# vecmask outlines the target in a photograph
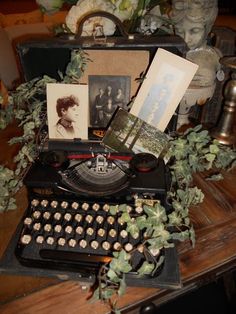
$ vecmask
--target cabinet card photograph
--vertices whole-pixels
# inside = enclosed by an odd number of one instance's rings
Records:
[[[66,140],[75,138],[84,140],[88,139],[88,85],[52,83],[48,83],[47,86],[47,115],[48,119],[49,139],[64,139]]]
[[[116,113],[102,141],[103,145],[115,151],[120,152],[132,152],[136,154],[141,152],[150,153],[157,157],[164,157],[168,151],[169,145],[169,139],[168,135],[160,131],[159,130],[123,109],[119,109]]]
[[[162,131],[164,131],[172,117],[178,105],[185,93],[189,85],[197,70],[198,66],[195,64],[164,49],[159,48],[156,53],[145,78],[135,99],[130,112],[131,113],[136,116]]]
[[[106,127],[109,123],[114,113],[118,107],[125,109],[127,109],[128,104],[130,101],[130,76],[96,75],[92,75],[88,77],[89,93],[89,102],[90,122],[90,126],[95,127]]]

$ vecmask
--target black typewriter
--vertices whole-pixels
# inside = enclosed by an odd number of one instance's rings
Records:
[[[96,273],[102,264],[110,261],[113,252],[123,249],[129,252],[140,243],[145,235],[141,232],[131,236],[126,230],[126,223],[122,219],[122,213],[126,211],[134,218],[143,213],[143,205],[159,202],[169,211],[169,206],[166,201],[166,196],[169,185],[169,174],[163,161],[150,154],[142,153],[134,155],[130,154],[113,153],[105,150],[98,142],[90,142],[85,144],[79,152],[73,151],[73,143],[70,151],[52,151],[42,153],[37,161],[31,168],[26,177],[24,182],[29,192],[29,206],[21,222],[21,229],[15,251],[16,256],[20,263],[25,266],[71,271],[78,271],[84,273]],[[143,256],[141,252],[137,252],[132,263],[134,268],[130,275],[135,275],[135,270],[142,262]],[[119,211],[115,209],[120,206]]]

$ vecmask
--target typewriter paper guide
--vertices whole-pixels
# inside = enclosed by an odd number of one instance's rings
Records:
[[[161,131],[164,131],[189,85],[199,66],[164,49],[159,48],[152,62],[145,78],[135,99],[132,107],[130,113],[138,117]]]

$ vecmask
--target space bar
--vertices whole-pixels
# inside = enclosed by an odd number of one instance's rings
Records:
[[[98,263],[106,263],[110,261],[111,257],[99,255],[86,254],[77,252],[62,251],[57,250],[42,249],[39,253],[41,257],[41,258],[46,259],[58,260],[65,261],[77,262]]]

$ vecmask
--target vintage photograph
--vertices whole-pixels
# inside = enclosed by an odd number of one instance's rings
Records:
[[[197,70],[198,66],[195,64],[164,49],[159,48],[157,51],[155,56],[147,73],[146,78],[143,82],[139,91],[135,99],[130,112],[134,115],[140,118],[146,122],[162,131],[164,131],[176,110],[178,105],[186,91],[191,81]]]
[[[103,145],[115,151],[139,153],[144,152],[150,153],[158,157],[164,157],[168,149],[169,145],[169,139],[168,135],[164,133],[123,109],[119,109],[116,113],[102,141]]]
[[[88,77],[89,93],[89,104],[90,122],[90,126],[95,127],[107,127],[114,113],[118,107],[120,108],[127,109],[127,106],[130,101],[130,76],[93,75]]]
[[[71,84],[49,83],[47,86],[47,113],[48,121],[49,139],[65,139],[65,140],[78,138],[83,140],[88,139],[88,122],[89,118],[88,107],[88,85]]]

